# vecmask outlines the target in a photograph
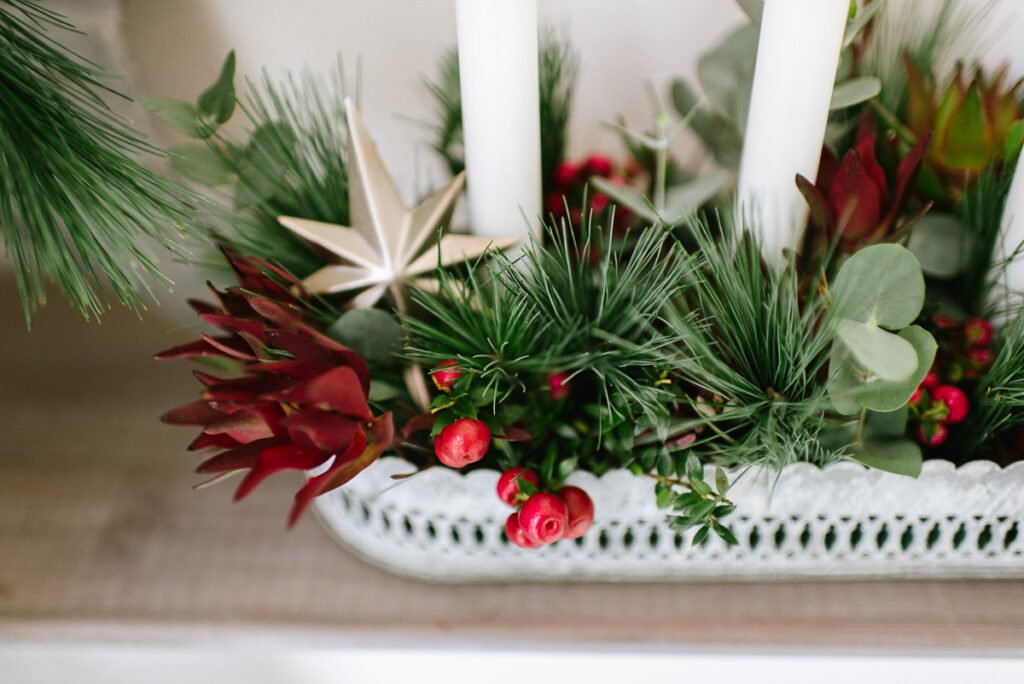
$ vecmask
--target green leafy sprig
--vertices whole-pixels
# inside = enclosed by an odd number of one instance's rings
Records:
[[[144,243],[150,238],[181,254],[192,212],[191,197],[184,189],[144,167],[137,156],[159,156],[159,152],[130,129],[105,103],[104,96],[124,97],[102,84],[99,68],[59,45],[60,33],[76,30],[64,17],[32,0],[1,0],[0,13],[0,225],[8,258],[13,264],[26,319],[46,301],[46,281],[52,282],[87,317],[98,316],[110,307],[104,289],[108,286],[119,301],[136,310],[145,308],[139,291],[149,292],[148,280],[169,284]]]
[[[344,225],[349,221],[346,160],[347,138],[343,100],[348,89],[341,61],[326,79],[307,72],[275,80],[265,72],[258,81],[247,81],[248,96],[239,100],[235,88],[235,55],[228,54],[216,82],[201,94],[195,104],[162,98],[146,98],[146,105],[173,128],[201,142],[187,143],[170,148],[172,167],[191,180],[220,192],[223,202],[204,216],[205,226],[217,241],[246,254],[274,261],[302,278],[323,264],[307,245],[277,223],[278,216],[286,215]],[[241,111],[250,128],[245,143],[223,130],[236,111]]]

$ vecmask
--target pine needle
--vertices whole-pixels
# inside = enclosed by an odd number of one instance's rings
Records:
[[[105,104],[103,95],[119,95],[102,84],[99,68],[59,45],[60,33],[76,30],[60,15],[31,0],[0,0],[0,221],[7,255],[13,264],[27,322],[46,301],[46,282],[51,281],[88,319],[110,308],[104,289],[108,286],[119,301],[136,310],[145,308],[139,290],[149,293],[150,279],[169,284],[143,243],[148,237],[179,253],[191,212],[184,189],[141,166],[135,156],[158,154]]]

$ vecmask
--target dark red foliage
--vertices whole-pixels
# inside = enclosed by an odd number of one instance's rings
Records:
[[[221,475],[236,471],[247,471],[235,493],[235,500],[243,498],[267,477],[283,470],[321,470],[297,492],[288,523],[293,525],[316,496],[345,484],[379,457],[393,442],[391,413],[374,418],[368,403],[370,380],[367,366],[359,355],[322,334],[304,317],[306,295],[297,281],[268,263],[226,254],[241,284],[221,292],[211,287],[219,305],[191,302],[201,319],[221,332],[158,354],[158,360],[217,356],[240,364],[242,375],[228,378],[201,371],[194,372],[202,387],[201,399],[165,413],[161,420],[173,424],[202,426],[202,431],[188,449],[216,448],[220,451],[200,464],[197,472]]]
[[[904,221],[900,226],[896,225],[928,144],[926,140],[908,152],[899,163],[892,184],[876,158],[876,134],[867,121],[862,127],[855,145],[838,162],[828,149],[824,150],[817,183],[813,184],[806,178],[798,175],[797,184],[810,206],[813,223],[827,232],[830,237],[838,236],[846,248],[854,248],[885,239],[906,229],[927,210],[927,206]]]

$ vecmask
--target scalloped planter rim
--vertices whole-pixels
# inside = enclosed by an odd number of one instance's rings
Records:
[[[1003,469],[989,461],[974,461],[957,468],[949,461],[927,461],[918,479],[882,473],[848,461],[822,468],[804,463],[788,466],[777,480],[763,471],[749,471],[735,482],[729,496],[739,506],[729,521],[741,544],[730,548],[713,535],[699,547],[689,543],[693,532],[675,533],[655,505],[651,480],[616,470],[599,477],[579,472],[569,480],[589,492],[596,503],[595,525],[581,540],[560,542],[536,551],[519,550],[503,539],[503,523],[511,510],[495,496],[496,471],[478,470],[465,474],[444,468],[433,468],[407,480],[393,481],[390,475],[411,472],[415,467],[400,459],[387,456],[347,485],[318,498],[314,508],[322,524],[341,545],[373,564],[401,575],[437,582],[594,580],[599,581],[671,581],[812,578],[1024,578],[1024,461]]]

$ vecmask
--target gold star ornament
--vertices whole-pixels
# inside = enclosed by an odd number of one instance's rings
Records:
[[[400,286],[441,266],[445,267],[476,258],[491,248],[505,249],[518,243],[515,238],[497,239],[468,235],[445,234],[436,242],[437,228],[448,221],[464,184],[465,174],[461,173],[446,186],[410,210],[405,207],[352,100],[346,99],[345,104],[349,138],[349,194],[351,227],[286,216],[278,217],[282,225],[305,240],[319,246],[338,257],[338,263],[328,264],[302,281],[312,293],[327,294],[361,291],[350,304],[358,308],[371,307],[390,290],[398,308],[403,308]]]

